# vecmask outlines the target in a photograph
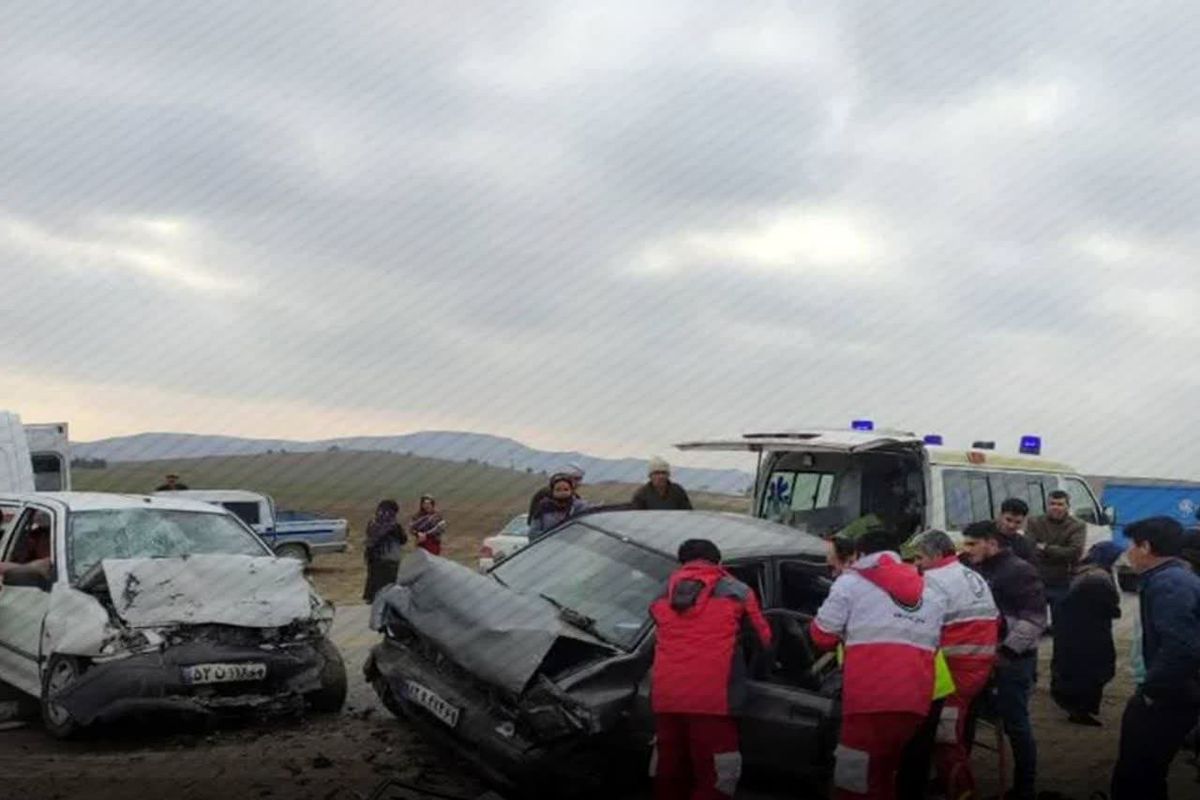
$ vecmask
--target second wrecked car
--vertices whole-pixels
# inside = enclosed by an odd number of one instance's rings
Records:
[[[747,775],[819,779],[828,773],[837,732],[839,677],[831,656],[818,657],[808,637],[808,623],[830,587],[824,541],[776,524],[739,515],[704,512],[613,511],[579,516],[484,574],[419,552],[402,562],[396,585],[380,594],[372,610],[372,626],[385,634],[365,664],[366,675],[389,710],[417,724],[430,737],[447,741],[497,783],[516,787],[522,796],[608,793],[624,779],[633,782],[647,775],[654,729],[648,690],[655,635],[648,609],[676,565],[677,548],[686,538],[707,537],[721,547],[727,568],[757,593],[774,633],[773,646],[750,660],[747,701],[740,722]]]
[[[340,654],[327,637],[334,609],[314,593],[298,561],[274,557],[262,540],[230,513],[205,503],[168,498],[89,493],[0,496],[5,529],[0,546],[6,568],[0,588],[0,679],[39,699],[46,730],[63,738],[92,723],[140,711],[174,710],[209,714],[229,710],[341,709],[346,695],[346,674]]]

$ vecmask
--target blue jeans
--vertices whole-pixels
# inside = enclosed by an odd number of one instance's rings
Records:
[[[1030,694],[1036,680],[1037,656],[1031,656],[1014,660],[1003,660],[997,664],[995,675],[996,692],[995,699],[996,713],[1003,725],[1013,752],[1013,796],[1020,798],[1034,798],[1035,790],[1037,759],[1037,749],[1029,713]]]

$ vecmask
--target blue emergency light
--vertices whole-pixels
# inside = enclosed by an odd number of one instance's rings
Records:
[[[851,426],[852,430],[859,431],[874,431],[874,423],[870,420],[853,420]]]
[[[923,436],[923,441],[926,445],[935,446],[941,446],[944,444],[943,435],[931,434]]]
[[[1042,446],[1042,441],[1040,436],[1025,435],[1021,437],[1019,451],[1021,454],[1040,455]]]

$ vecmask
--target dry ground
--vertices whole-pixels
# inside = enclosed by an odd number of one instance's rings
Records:
[[[385,776],[431,782],[461,796],[473,796],[482,788],[449,754],[429,747],[379,707],[360,684],[346,715],[297,725],[283,723],[217,730],[213,733],[135,726],[106,730],[89,740],[65,745],[50,741],[36,726],[0,734],[0,797],[83,798],[90,800],[169,796],[183,800],[275,797],[302,800],[366,798]],[[440,494],[450,525],[446,551],[452,558],[472,564],[480,540],[526,506],[528,497],[541,483],[541,477],[486,467],[378,454],[282,455],[172,462],[194,488],[256,488],[273,494],[283,506],[350,517],[354,536],[361,536],[361,525],[380,496],[399,497],[407,510],[423,490]],[[1121,710],[1132,689],[1126,656],[1136,600],[1126,595],[1123,618],[1118,624],[1119,677],[1108,687],[1101,716],[1106,726],[1097,730],[1069,725],[1049,697],[1050,641],[1045,642],[1032,708],[1040,754],[1039,787],[1084,800],[1107,788],[1117,750]],[[358,551],[319,559],[310,574],[323,593],[341,604],[358,602],[363,575]],[[166,464],[138,464],[75,472],[78,488],[141,492],[154,486]],[[1181,754],[1171,773],[1172,798],[1200,798],[1195,771]],[[998,782],[996,754],[980,748],[974,757],[983,796],[996,796]],[[632,486],[587,486],[588,499],[610,502],[626,500]],[[697,496],[698,505],[743,511],[745,499]],[[346,652],[352,679],[359,667],[368,635],[352,639],[353,654]],[[980,736],[987,742],[992,731],[981,726]]]

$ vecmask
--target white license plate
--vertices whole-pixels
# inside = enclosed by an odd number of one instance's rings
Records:
[[[182,678],[184,683],[192,685],[239,682],[262,681],[267,677],[267,665],[262,663],[244,663],[232,664],[212,663],[187,666],[182,667]]]
[[[443,723],[452,728],[456,727],[461,713],[459,708],[448,703],[430,689],[414,681],[408,680],[406,684],[406,697],[408,701],[420,706],[430,712]]]

